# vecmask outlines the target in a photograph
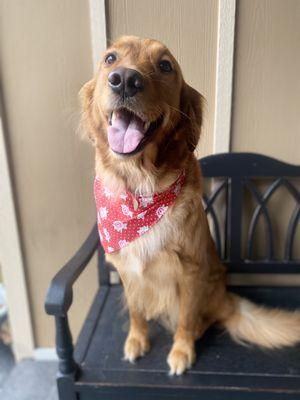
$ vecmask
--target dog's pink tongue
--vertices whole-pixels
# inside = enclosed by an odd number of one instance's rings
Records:
[[[139,118],[128,112],[124,110],[114,111],[114,116],[112,119],[111,125],[108,128],[108,138],[109,144],[112,150],[119,153],[129,153],[135,150],[143,138],[145,131],[143,125],[143,121]]]

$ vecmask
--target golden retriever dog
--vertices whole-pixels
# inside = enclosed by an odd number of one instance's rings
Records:
[[[124,357],[131,362],[144,355],[150,348],[147,326],[149,319],[159,320],[174,332],[174,340],[167,359],[171,374],[181,374],[195,362],[195,341],[200,338],[208,327],[216,323],[224,327],[237,342],[250,343],[267,348],[276,348],[292,345],[300,340],[300,314],[257,306],[249,301],[227,291],[225,269],[217,255],[201,200],[202,192],[201,172],[194,152],[201,132],[203,97],[185,82],[179,64],[168,49],[160,41],[129,36],[125,36],[113,43],[102,56],[95,77],[85,84],[80,93],[82,104],[82,124],[95,148],[96,176],[111,193],[131,193],[131,197],[163,193],[184,173],[184,182],[176,198],[161,218],[154,223],[149,230],[116,251],[108,252],[107,259],[117,268],[123,284],[130,317],[130,327],[124,348]]]

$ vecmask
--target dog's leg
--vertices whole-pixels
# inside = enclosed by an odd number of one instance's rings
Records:
[[[148,329],[147,322],[143,316],[138,312],[132,308],[129,307],[130,321],[130,328],[124,347],[124,358],[129,361],[133,363],[138,357],[144,356],[145,353],[149,351],[150,345],[148,335]]]
[[[168,357],[167,361],[169,365],[171,375],[180,375],[187,369],[191,367],[195,360],[194,338],[194,334],[188,330],[183,328],[179,328],[176,332],[173,345]]]
[[[179,302],[180,302],[178,323],[174,338],[174,343],[168,357],[167,361],[170,367],[170,375],[180,375],[187,369],[191,367],[195,360],[195,340],[199,338],[209,326],[210,322],[201,317],[201,305],[202,301],[201,296],[201,291],[199,287],[199,279],[193,274],[189,276],[185,276],[179,284]]]

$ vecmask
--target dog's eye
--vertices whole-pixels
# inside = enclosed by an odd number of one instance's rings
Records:
[[[162,72],[171,72],[173,69],[171,64],[170,61],[166,60],[161,60],[159,63],[159,67]]]
[[[116,55],[113,53],[108,54],[105,58],[105,64],[109,65],[113,64],[116,60]]]

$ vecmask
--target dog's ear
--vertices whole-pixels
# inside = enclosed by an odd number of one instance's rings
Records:
[[[83,137],[87,136],[94,144],[95,140],[94,136],[96,127],[96,122],[93,117],[94,111],[94,94],[96,83],[94,78],[86,83],[84,85],[79,92],[79,98],[81,103],[81,107],[82,111],[80,124],[83,133]]]
[[[178,166],[183,159],[185,159],[187,154],[194,151],[199,140],[202,123],[202,109],[204,98],[194,89],[184,82],[180,94],[180,105],[179,120],[175,128],[171,130],[170,134],[166,136],[160,146],[155,163],[156,167],[158,167],[166,161],[170,166],[174,165],[174,168]]]
[[[180,124],[185,132],[188,149],[192,152],[194,151],[199,141],[202,123],[202,113],[203,101],[204,99],[201,94],[184,82],[181,91],[180,103],[181,119]]]
[[[90,107],[91,101],[92,103],[95,87],[95,79],[91,79],[90,81],[86,82],[80,90],[79,93],[79,95],[81,102],[82,107],[84,112]]]

